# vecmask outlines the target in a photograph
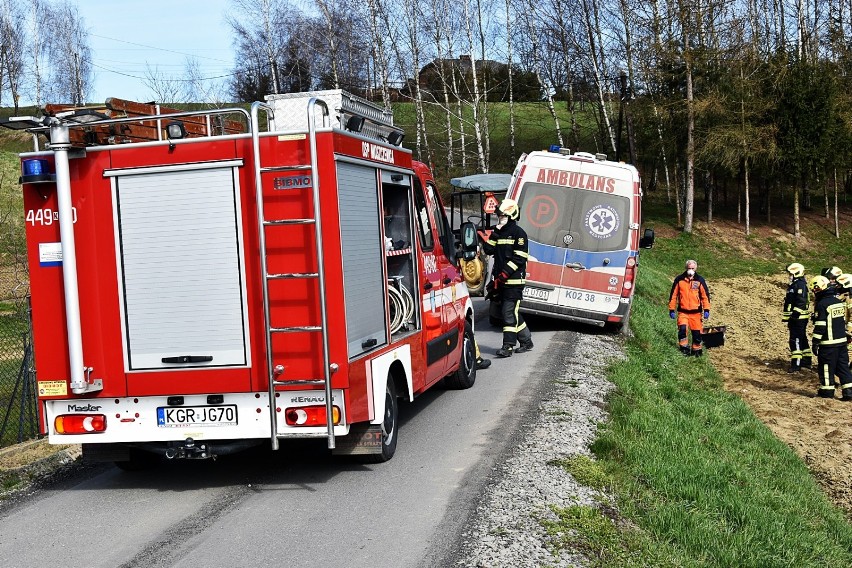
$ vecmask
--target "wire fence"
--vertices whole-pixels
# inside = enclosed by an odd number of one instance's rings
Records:
[[[0,301],[0,448],[38,437],[38,423],[32,343],[29,322],[29,304],[28,300],[7,300]]]
[[[38,437],[38,424],[32,342],[29,313],[29,276],[24,238],[22,205],[20,195],[20,188],[16,183],[15,175],[9,172],[8,167],[0,170],[0,448]]]

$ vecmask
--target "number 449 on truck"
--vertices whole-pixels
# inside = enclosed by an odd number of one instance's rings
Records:
[[[113,461],[125,469],[139,468],[155,457],[204,459],[238,451],[266,441],[279,450],[279,439],[326,438],[330,449],[377,463],[392,458],[398,440],[398,397],[410,400],[441,382],[451,388],[471,388],[476,378],[472,304],[459,270],[459,256],[474,256],[477,238],[471,225],[455,243],[430,170],[401,146],[402,134],[386,110],[340,90],[270,96],[250,107],[198,112],[166,112],[153,106],[108,99],[104,108],[68,108],[42,118],[14,117],[2,125],[32,131],[37,149],[21,155],[39,411],[42,431],[53,444],[82,444],[84,458]],[[48,149],[37,148],[44,135]]]
[[[606,160],[605,154],[573,153],[554,145],[549,151],[535,151],[521,156],[513,176],[508,196],[518,200],[522,214],[521,222],[529,238],[529,256],[527,282],[520,308],[522,312],[548,316],[614,328],[626,333],[635,286],[640,248],[652,248],[655,232],[648,228],[640,239],[642,191],[638,172],[632,165]]]

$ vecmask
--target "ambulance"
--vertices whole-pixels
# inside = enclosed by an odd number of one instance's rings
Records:
[[[648,229],[640,236],[642,190],[637,169],[631,165],[607,160],[605,155],[582,152],[572,153],[564,148],[553,146],[547,151],[534,151],[521,157],[513,174],[509,196],[518,201],[521,211],[520,225],[526,230],[529,241],[529,254],[527,282],[520,308],[522,312],[607,327],[627,334],[641,248],[652,248],[654,239],[653,229]]]

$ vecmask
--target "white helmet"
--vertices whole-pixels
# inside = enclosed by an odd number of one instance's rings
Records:
[[[852,274],[844,273],[837,277],[837,283],[841,285],[843,288],[848,289],[852,288]]]
[[[502,214],[507,216],[511,219],[516,220],[519,218],[519,208],[517,203],[515,200],[506,198],[502,200],[497,210]]]
[[[805,270],[803,265],[797,262],[795,262],[790,264],[786,267],[786,271],[794,277],[797,278],[803,276]]]

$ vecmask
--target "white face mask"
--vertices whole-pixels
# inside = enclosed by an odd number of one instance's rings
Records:
[[[498,215],[498,226],[501,227],[505,225],[508,221],[509,220],[508,216],[504,215],[500,215],[499,217]]]
[[[690,275],[690,277],[695,275],[695,269],[686,269],[688,270],[686,272],[689,277]]]

